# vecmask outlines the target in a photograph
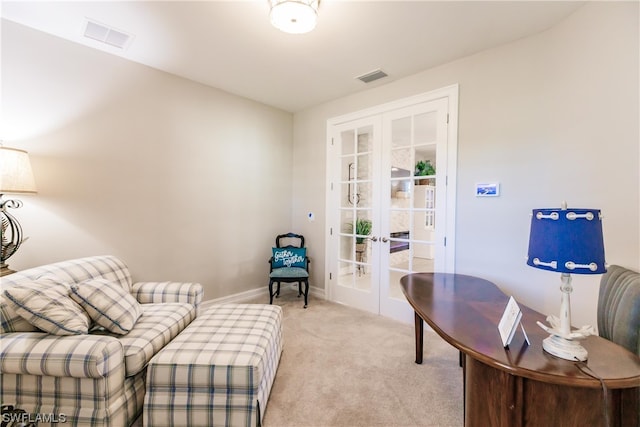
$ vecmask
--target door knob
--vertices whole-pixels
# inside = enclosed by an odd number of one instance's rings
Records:
[[[378,238],[374,236],[372,238],[371,236],[371,240],[374,242],[377,242],[378,240]]]
[[[389,239],[385,237],[384,237],[381,239],[383,243],[384,241],[385,243],[389,241]]]

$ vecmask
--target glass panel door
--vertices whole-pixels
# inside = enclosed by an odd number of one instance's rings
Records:
[[[408,273],[433,271],[452,272],[453,248],[451,244],[445,251],[445,234],[452,234],[453,214],[455,210],[455,188],[447,192],[448,166],[455,170],[455,126],[448,130],[449,104],[451,99],[454,120],[457,107],[457,86],[427,98],[410,98],[356,115],[343,116],[329,121],[327,131],[329,137],[328,156],[327,225],[327,286],[329,299],[409,323],[413,322],[413,313],[400,288],[400,278]]]
[[[374,211],[374,207],[379,205],[379,179],[376,175],[380,159],[374,155],[379,152],[380,130],[380,118],[355,121],[341,126],[336,126],[332,135],[334,150],[338,159],[338,169],[334,171],[334,201],[332,205],[337,207],[335,227],[331,230],[334,237],[332,242],[336,276],[333,281],[332,300],[377,313],[379,308],[379,274],[377,261],[379,248],[372,239],[376,236],[379,228],[378,211]]]
[[[443,183],[446,175],[446,100],[442,99],[398,110],[384,115],[383,122],[384,133],[382,159],[383,179],[381,205],[381,243],[381,288],[380,314],[410,323],[413,318],[413,312],[402,293],[399,282],[401,277],[412,272],[426,272],[441,271],[439,262],[444,244],[444,234],[438,225],[436,203],[438,199],[438,188],[445,190]]]

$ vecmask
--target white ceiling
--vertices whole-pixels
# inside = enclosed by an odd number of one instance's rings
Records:
[[[389,82],[444,63],[548,29],[582,6],[583,2],[537,1],[363,1],[321,0],[318,24],[313,32],[303,35],[284,34],[270,25],[268,0],[237,0],[233,1],[146,1],[58,2],[2,1],[2,17],[15,22],[140,63],[292,112]],[[85,17],[135,36],[128,49],[122,50],[83,37]],[[354,78],[379,67],[390,76],[367,85]]]

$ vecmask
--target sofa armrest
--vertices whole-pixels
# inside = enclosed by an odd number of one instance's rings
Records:
[[[131,293],[141,303],[156,303],[179,302],[192,304],[197,310],[203,298],[203,289],[201,284],[197,283],[169,282],[139,282],[133,284]]]
[[[96,378],[105,377],[122,367],[124,363],[124,351],[121,343],[115,337],[87,335],[58,336],[40,332],[20,332],[2,334],[2,344],[0,348],[0,373],[45,376],[88,378]]]

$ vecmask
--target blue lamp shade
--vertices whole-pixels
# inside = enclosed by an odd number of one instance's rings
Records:
[[[603,239],[601,211],[596,209],[534,209],[531,224],[527,262],[529,266],[546,270],[564,273],[589,274],[601,274],[606,272]]]

